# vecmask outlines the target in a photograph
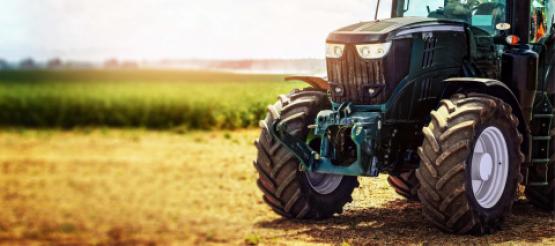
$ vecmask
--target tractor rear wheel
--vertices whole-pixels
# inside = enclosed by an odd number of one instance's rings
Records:
[[[397,175],[390,174],[387,180],[391,187],[393,187],[396,193],[410,201],[419,201],[417,194],[418,186],[419,185],[418,180],[416,176],[415,170],[411,170],[407,172],[401,173]]]
[[[337,213],[341,213],[345,204],[352,201],[351,195],[354,189],[358,184],[356,177],[304,172],[299,170],[300,161],[276,139],[272,135],[269,129],[278,118],[284,123],[289,134],[305,140],[311,144],[319,145],[319,140],[313,138],[309,126],[314,123],[318,113],[322,110],[332,108],[325,92],[309,89],[296,90],[287,95],[282,95],[276,103],[268,107],[269,112],[265,120],[260,122],[261,132],[260,138],[255,143],[259,153],[254,165],[259,174],[257,183],[263,194],[263,199],[276,213],[287,218],[308,219],[321,219],[328,218]]]
[[[431,113],[431,121],[428,126],[423,128],[424,141],[418,152],[422,162],[416,172],[420,185],[418,192],[423,208],[423,215],[431,222],[446,232],[462,234],[470,233],[479,234],[491,233],[499,229],[505,216],[510,212],[517,193],[518,184],[521,180],[520,167],[524,157],[520,150],[522,137],[517,128],[519,123],[510,106],[497,98],[480,94],[458,94],[448,100],[442,100],[439,108]]]

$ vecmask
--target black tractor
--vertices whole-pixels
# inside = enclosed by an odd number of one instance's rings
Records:
[[[258,154],[255,166],[259,174],[258,185],[262,191],[264,201],[277,213],[287,218],[308,219],[325,219],[342,212],[344,204],[352,201],[351,193],[358,185],[357,176],[377,177],[380,173],[387,173],[389,182],[399,194],[409,199],[421,202],[425,219],[446,232],[462,234],[484,234],[496,231],[518,197],[519,184],[524,185],[527,199],[538,208],[549,211],[555,210],[555,126],[553,122],[555,98],[555,31],[554,23],[555,6],[551,0],[391,0],[378,2],[376,17],[386,17],[345,27],[331,33],[326,42],[327,78],[296,76],[287,79],[305,81],[311,86],[279,96],[278,101],[269,107],[266,119],[260,122],[262,132],[257,142]]]

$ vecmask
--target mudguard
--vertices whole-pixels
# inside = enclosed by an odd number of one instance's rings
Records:
[[[462,92],[473,92],[486,94],[497,97],[504,100],[506,102],[512,107],[513,111],[520,121],[519,129],[523,135],[527,134],[529,128],[521,109],[520,103],[515,95],[507,85],[500,81],[492,79],[484,78],[455,77],[443,81],[444,87],[442,98],[448,98],[457,93]]]
[[[315,76],[289,76],[284,79],[287,81],[302,81],[308,84],[314,88],[324,91],[328,91],[330,89],[330,85],[328,81],[323,78]]]

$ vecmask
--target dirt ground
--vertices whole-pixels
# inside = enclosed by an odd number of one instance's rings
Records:
[[[344,214],[325,221],[292,221],[284,220],[272,213],[261,201],[261,195],[255,184],[256,174],[251,163],[256,154],[252,143],[257,135],[256,129],[231,132],[197,132],[184,134],[136,130],[100,130],[86,131],[4,131],[0,133],[0,244],[109,244],[209,245],[213,244],[310,245],[314,244],[335,245],[389,244],[394,245],[419,244],[425,245],[450,244],[555,245],[555,215],[538,211],[522,200],[517,203],[503,230],[497,234],[483,237],[446,235],[428,224],[420,214],[420,204],[405,202],[388,187],[384,175],[376,179],[361,179],[362,185],[355,193],[353,203],[349,204]]]

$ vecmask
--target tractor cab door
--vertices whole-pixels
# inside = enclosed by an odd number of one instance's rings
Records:
[[[555,28],[554,24],[555,16],[555,0],[532,0],[530,8],[531,10],[530,43],[539,56],[537,90],[533,110],[533,119],[530,124],[530,128],[532,135],[532,154],[531,158],[532,162],[528,172],[527,179],[528,189],[534,189],[533,187],[538,185],[541,186],[549,185],[550,173],[549,165],[553,165],[549,160],[555,150],[555,141],[551,139],[551,133],[555,128],[555,124],[553,124],[553,107],[555,104]]]

